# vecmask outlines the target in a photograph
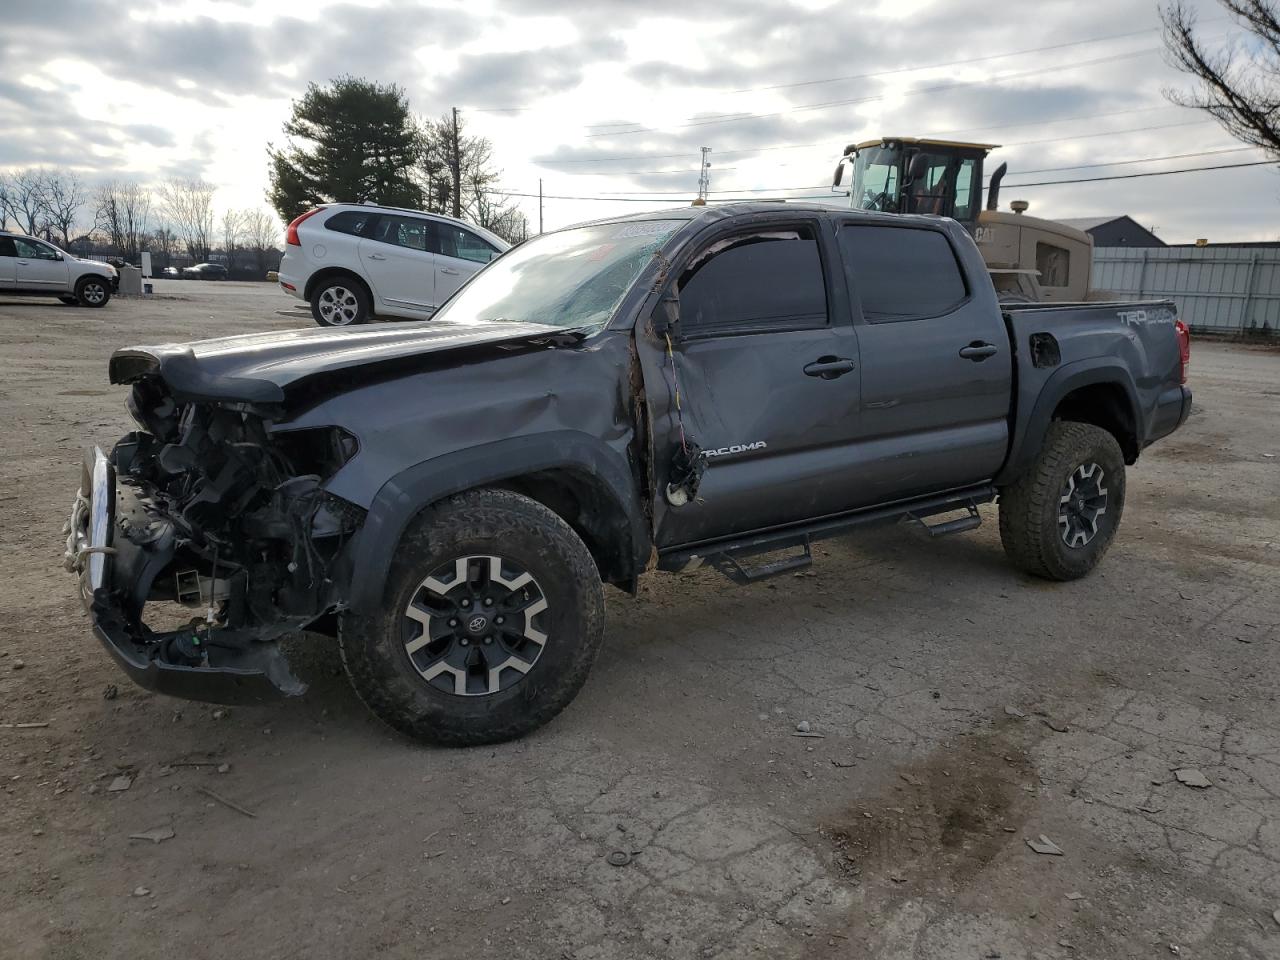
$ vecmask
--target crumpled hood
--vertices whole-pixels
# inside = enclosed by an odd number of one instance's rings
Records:
[[[583,331],[558,329],[539,324],[503,321],[468,324],[429,322],[379,323],[359,330],[322,328],[261,333],[176,344],[122,348],[112,354],[109,370],[111,383],[126,384],[158,373],[176,399],[283,403],[287,390],[310,378],[347,369],[397,362],[410,362],[415,358],[442,360],[445,352],[487,353],[487,349],[550,346],[583,336]]]

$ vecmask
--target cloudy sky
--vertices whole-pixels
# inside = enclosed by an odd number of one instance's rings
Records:
[[[39,165],[73,168],[88,181],[124,177],[153,182],[175,175],[203,177],[218,186],[218,207],[264,206],[267,143],[279,141],[290,103],[308,83],[348,73],[404,86],[415,112],[434,117],[457,105],[471,131],[492,139],[505,190],[536,195],[542,178],[546,228],[598,216],[687,202],[696,188],[699,146],[712,147],[712,197],[822,195],[844,144],[881,135],[933,135],[1003,144],[995,156],[1010,163],[1004,198],[1026,198],[1039,216],[1070,217],[1128,213],[1172,242],[1280,239],[1280,178],[1272,166],[1021,189],[1015,184],[1257,161],[1203,115],[1170,105],[1162,91],[1187,83],[1162,57],[1156,0],[1076,0],[994,5],[987,0],[591,0],[476,0],[422,3],[339,0],[132,0],[127,5],[95,0],[3,0],[0,24],[0,169]],[[1198,0],[1206,34],[1228,43],[1233,31],[1212,0]],[[519,198],[536,227],[538,200]]]

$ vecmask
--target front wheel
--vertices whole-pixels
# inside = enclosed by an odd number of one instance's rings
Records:
[[[458,495],[424,510],[402,537],[387,581],[382,608],[369,614],[344,613],[338,629],[344,664],[356,692],[377,716],[399,731],[428,742],[460,746],[498,742],[519,737],[545,724],[571,702],[582,686],[603,640],[604,592],[594,560],[581,539],[559,516],[535,501],[509,491],[485,489]]]
[[[111,296],[111,290],[107,281],[98,277],[83,277],[76,285],[75,292],[76,302],[82,306],[91,307],[102,307],[108,302]]]
[[[1080,422],[1056,421],[1049,426],[1042,448],[1031,468],[1017,481],[1001,490],[999,516],[1001,540],[1007,555],[1020,568],[1035,575],[1056,581],[1082,578],[1094,569],[1112,542],[1121,519],[1125,497],[1125,465],[1122,451],[1113,435],[1100,427]]]
[[[318,325],[334,327],[365,323],[371,312],[368,297],[364,290],[356,281],[343,277],[319,283],[313,292],[310,300],[313,317]]]

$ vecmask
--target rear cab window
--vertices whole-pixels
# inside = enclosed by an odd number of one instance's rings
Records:
[[[689,264],[679,280],[680,324],[686,336],[699,336],[817,328],[828,326],[827,291],[815,225],[768,227],[715,241]]]
[[[845,223],[839,231],[839,248],[854,299],[860,301],[863,319],[870,323],[898,322],[942,316],[956,310],[967,298],[969,293],[964,274],[951,243],[942,232],[925,228],[887,226]]]

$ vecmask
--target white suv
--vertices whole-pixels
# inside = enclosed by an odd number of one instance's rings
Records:
[[[106,304],[119,285],[119,275],[115,268],[105,263],[77,258],[51,244],[33,237],[0,231],[0,294],[56,296],[65,303],[98,308]]]
[[[488,231],[445,216],[369,204],[328,204],[315,208],[292,221],[287,228],[285,253],[279,268],[278,282],[287,293],[309,302],[315,321],[322,326],[342,326],[366,322],[373,314],[425,320],[472,275],[511,245]]]

